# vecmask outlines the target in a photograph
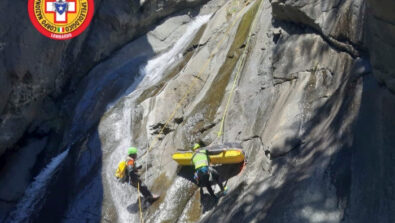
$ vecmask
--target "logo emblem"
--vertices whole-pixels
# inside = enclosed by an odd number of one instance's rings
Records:
[[[93,16],[94,8],[94,0],[28,0],[28,10],[31,22],[40,33],[52,39],[61,40],[65,40],[73,38],[82,33],[88,26]]]
[[[61,1],[53,3],[55,4],[56,12],[60,15],[61,15],[65,12],[68,5],[68,2],[64,2]]]

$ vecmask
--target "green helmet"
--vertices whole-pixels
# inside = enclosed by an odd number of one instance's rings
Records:
[[[193,148],[193,152],[194,151],[199,148],[200,148],[200,144],[199,143],[195,143]]]
[[[129,147],[128,150],[128,155],[133,155],[137,154],[137,148],[133,147]]]

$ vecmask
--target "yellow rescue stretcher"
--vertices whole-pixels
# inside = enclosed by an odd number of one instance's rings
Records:
[[[243,151],[240,149],[227,149],[226,151],[219,153],[215,155],[209,155],[211,165],[212,164],[235,164],[243,162],[245,158]],[[193,153],[191,152],[180,152],[172,154],[172,157],[178,164],[183,166],[192,165],[192,159]]]

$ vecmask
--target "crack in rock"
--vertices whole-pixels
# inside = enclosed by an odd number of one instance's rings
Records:
[[[212,123],[208,125],[203,127],[204,128],[199,129],[198,132],[202,133],[216,126],[217,123]]]
[[[298,77],[296,76],[293,76],[289,77],[272,77],[274,78],[274,82],[273,85],[276,86],[284,83],[293,81],[294,80],[298,79]]]
[[[151,135],[157,135],[161,134],[166,135],[171,132],[175,130],[173,129],[172,129],[166,126],[165,128],[165,124],[158,122],[160,123],[155,124],[150,126],[150,128],[151,132],[152,130]]]

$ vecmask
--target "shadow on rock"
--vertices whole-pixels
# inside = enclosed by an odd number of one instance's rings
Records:
[[[130,204],[126,209],[127,209],[129,213],[134,214],[139,213],[140,209],[140,204],[138,198],[135,202]],[[145,211],[153,204],[143,198],[142,196],[141,198],[141,211]]]
[[[214,168],[218,173],[219,174],[221,183],[224,183],[224,181],[226,186],[228,180],[233,177],[237,176],[239,174],[243,171],[244,163],[241,163],[237,164],[230,164],[219,166],[214,167]]]
[[[203,192],[203,188],[201,186],[200,190],[200,194],[201,202],[200,200],[202,207],[202,213],[204,213],[211,210],[216,207],[218,203],[218,199],[213,197],[209,194]]]
[[[361,84],[366,81],[369,70],[362,61],[357,60],[348,75],[325,103],[317,107],[312,118],[305,123],[304,133],[300,137],[303,142],[296,146],[293,139],[285,139],[285,144],[292,149],[286,153],[271,158],[273,171],[269,177],[257,180],[253,183],[239,188],[231,189],[232,193],[223,198],[214,211],[202,219],[201,222],[314,222],[318,219],[322,222],[374,222],[378,218],[364,206],[372,209],[378,205],[372,205],[368,202],[377,201],[376,196],[368,195],[366,184],[359,183],[369,181],[371,185],[370,191],[376,191],[380,182],[374,174],[379,167],[374,168],[376,161],[380,159],[380,152],[390,157],[390,153],[384,150],[383,146],[374,154],[372,144],[368,143],[368,136],[373,134],[371,130],[378,119],[374,115],[382,115],[377,111],[369,110],[363,120],[367,88],[362,92]],[[377,102],[378,93],[369,93]],[[362,214],[351,209],[364,209]],[[369,142],[374,142],[378,137],[372,137]],[[353,216],[354,212],[364,217]],[[387,117],[386,122],[390,123],[391,118]],[[372,170],[360,171],[368,167]],[[364,158],[354,159],[359,155]],[[358,104],[361,100],[361,111]],[[366,131],[366,133],[358,133],[358,131]],[[374,155],[377,159],[370,160]],[[389,215],[382,214],[389,219]],[[394,222],[392,221],[377,221],[381,222]],[[388,101],[385,106],[390,106]],[[362,195],[365,200],[361,201]],[[356,124],[361,126],[356,128]],[[389,127],[386,132],[390,132]],[[366,153],[362,149],[366,149]]]
[[[220,176],[220,180],[223,185],[226,186],[228,180],[233,177],[238,175],[243,169],[245,163],[241,163],[237,164],[230,164],[219,166],[212,167],[217,171]],[[204,193],[203,187],[200,187],[200,198],[201,198],[200,202],[202,206],[202,214],[213,209],[217,206],[219,201],[221,198],[218,199],[211,196],[208,192]],[[191,166],[181,166],[178,172],[178,176],[179,176],[197,185],[197,183],[193,177],[194,175],[194,168]],[[232,193],[228,195],[226,197],[227,201],[229,195],[231,196],[238,195],[239,188],[244,186],[244,184],[240,184],[235,190],[232,190]],[[216,182],[211,182],[212,188],[216,187]]]
[[[226,184],[229,179],[233,177],[238,175],[243,170],[244,164],[245,163],[240,163],[238,164],[228,164],[219,166],[215,166],[213,167],[218,173],[220,177],[221,182]],[[187,180],[196,184],[198,183],[193,179],[194,174],[194,168],[191,166],[181,166],[177,174],[179,176]]]
[[[127,207],[128,212],[132,214],[135,214],[139,212],[139,205],[138,201],[136,202],[135,202],[131,204]]]

